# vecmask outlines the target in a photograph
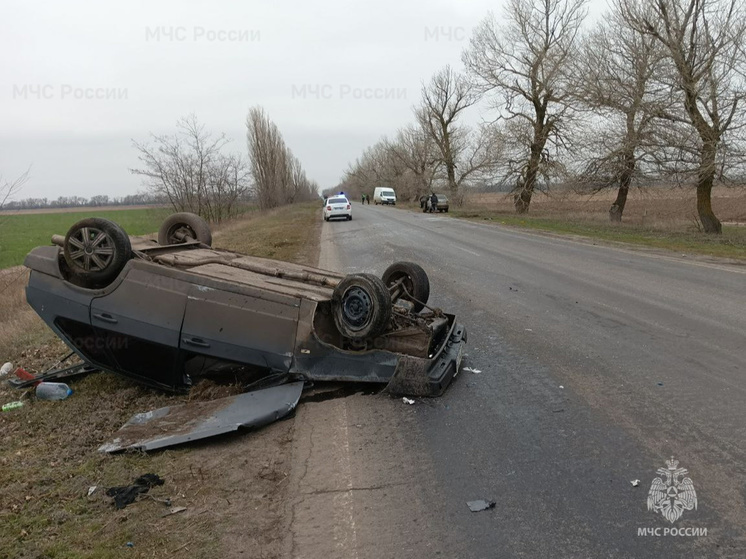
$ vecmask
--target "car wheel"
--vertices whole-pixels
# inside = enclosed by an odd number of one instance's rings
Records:
[[[125,231],[118,225],[110,220],[99,218],[87,218],[76,223],[68,230],[63,246],[64,258],[70,273],[82,287],[102,287],[108,284],[120,273],[124,266],[131,257],[132,252],[130,240]]]
[[[335,324],[342,335],[353,340],[359,340],[376,337],[385,331],[391,319],[392,309],[390,294],[383,281],[374,275],[362,273],[345,276],[335,288],[332,295],[332,312]]]
[[[210,247],[212,243],[212,237],[209,225],[204,219],[194,213],[183,212],[170,215],[165,219],[160,228],[158,234],[158,243],[161,245],[168,245],[181,244],[188,241],[195,240]]]
[[[387,268],[382,277],[383,281],[387,288],[391,288],[400,281],[410,297],[403,295],[404,299],[409,300],[414,303],[414,311],[418,312],[423,309],[429,298],[430,290],[429,278],[423,268],[416,263],[408,262],[396,262]]]
[[[348,215],[347,218],[348,222],[350,220],[352,220],[352,216],[350,215]]]

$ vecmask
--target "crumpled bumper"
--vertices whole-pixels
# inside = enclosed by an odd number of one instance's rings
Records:
[[[454,322],[450,330],[447,340],[438,353],[431,359],[427,359],[401,355],[394,374],[386,387],[389,392],[396,395],[421,396],[441,396],[459,372],[464,352],[464,347],[467,340],[466,328],[461,324]]]

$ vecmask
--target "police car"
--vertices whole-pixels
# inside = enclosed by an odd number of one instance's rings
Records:
[[[330,196],[326,201],[324,208],[323,215],[326,222],[333,218],[343,218],[348,220],[352,219],[351,203],[346,196],[340,194],[338,195]]]

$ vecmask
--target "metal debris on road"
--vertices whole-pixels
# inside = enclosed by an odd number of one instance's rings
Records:
[[[415,404],[415,400],[407,398],[408,397],[403,397],[402,399],[403,403],[410,405],[411,405]]]
[[[467,502],[467,504],[471,512],[478,512],[494,508],[496,506],[496,502],[492,501],[488,501],[480,499],[480,500],[471,501]]]

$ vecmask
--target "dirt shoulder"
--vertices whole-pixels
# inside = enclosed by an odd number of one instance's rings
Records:
[[[294,424],[292,417],[249,434],[243,432],[160,452],[103,455],[96,451],[133,414],[194,399],[212,399],[241,391],[237,384],[217,385],[208,382],[195,387],[190,396],[174,396],[147,389],[114,375],[103,373],[69,381],[75,394],[61,402],[36,401],[32,394],[15,391],[0,381],[0,402],[23,400],[24,407],[0,414],[0,557],[117,557],[125,551],[132,557],[281,557]],[[321,217],[318,204],[303,204],[238,220],[216,230],[214,245],[253,254],[316,264]],[[27,279],[25,268],[17,267],[0,272],[0,333],[0,362],[10,361],[32,372],[43,371],[66,352],[64,346],[26,305],[23,290]],[[115,510],[103,488],[129,484],[143,473],[158,473],[166,482],[150,491],[149,497],[120,510]],[[173,507],[187,507],[183,511],[169,515],[168,499]]]

